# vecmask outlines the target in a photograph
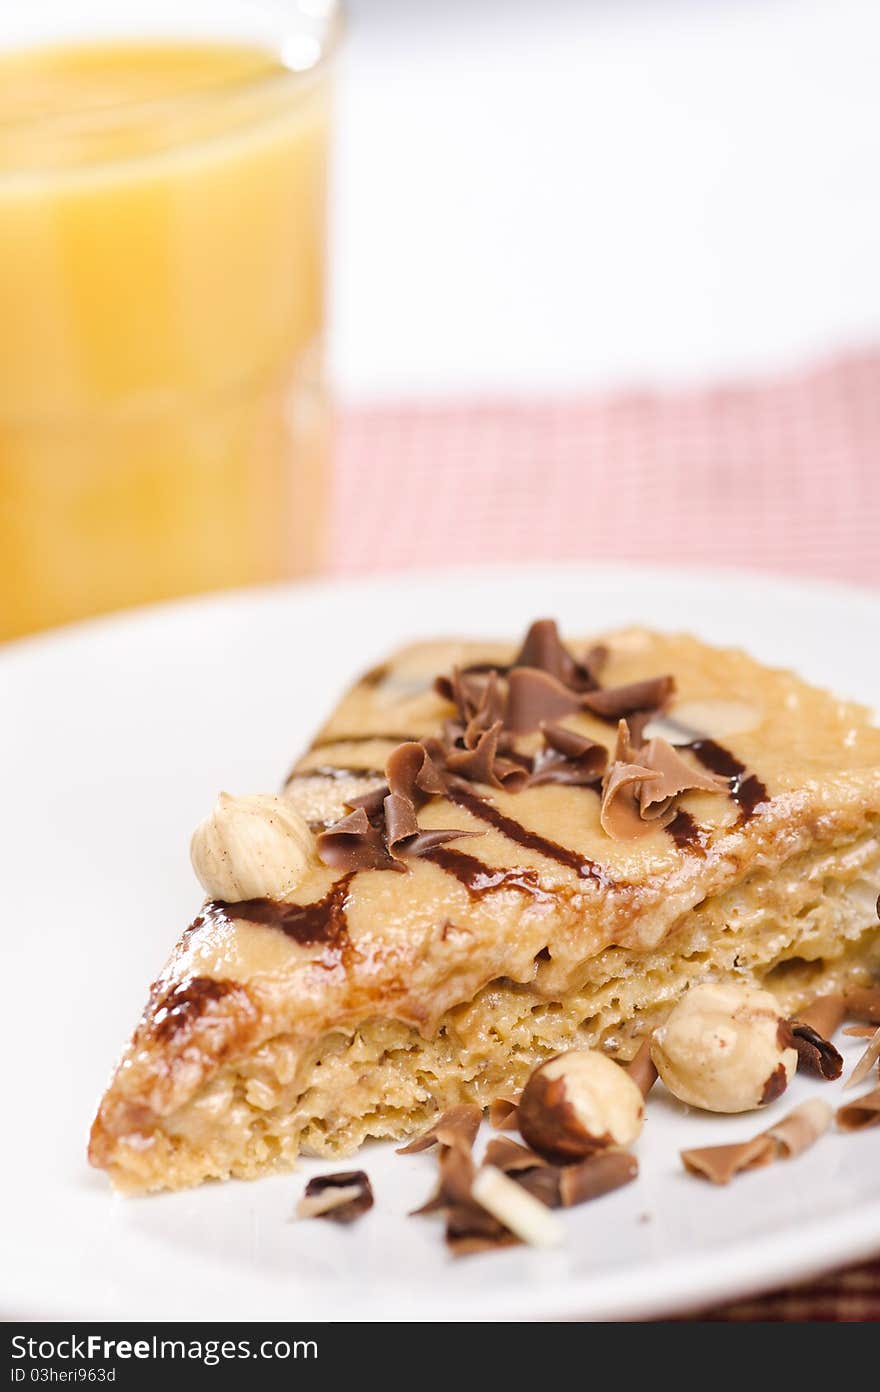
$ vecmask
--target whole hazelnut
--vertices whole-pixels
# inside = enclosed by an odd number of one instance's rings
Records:
[[[740,985],[709,983],[692,987],[675,1006],[665,1024],[653,1033],[651,1056],[664,1084],[681,1102],[713,1112],[734,1113],[756,1109],[781,1095],[796,1070],[798,1057],[775,998],[768,992]]]
[[[313,836],[306,822],[286,799],[271,794],[236,797],[221,793],[213,811],[196,829],[191,842],[191,860],[198,879],[210,898],[227,902],[238,902],[254,898],[280,899],[302,881],[313,859]]]
[[[640,1135],[644,1114],[644,1100],[641,1090],[623,1068],[607,1056],[592,1050],[572,1050],[552,1058],[534,1070],[526,1084],[518,1106],[519,1128],[523,1138],[531,1148],[541,1155],[558,1163],[570,1162],[611,1146],[628,1146]]]

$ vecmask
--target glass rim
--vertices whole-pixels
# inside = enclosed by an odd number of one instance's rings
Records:
[[[13,55],[48,49],[62,49],[70,44],[85,45],[92,49],[110,48],[127,41],[134,45],[142,43],[215,43],[219,46],[253,43],[254,47],[263,47],[280,59],[281,67],[249,76],[220,79],[200,87],[160,96],[123,99],[89,110],[66,109],[0,120],[0,135],[12,136],[25,131],[51,133],[53,128],[68,123],[77,116],[103,125],[117,117],[136,119],[139,115],[167,111],[196,111],[232,94],[245,97],[289,82],[305,82],[323,73],[336,54],[345,26],[344,7],[340,0],[330,0],[320,35],[292,32],[261,41],[231,34],[161,33],[138,35],[104,33],[92,38],[88,34],[46,42],[16,44],[4,51]],[[285,58],[285,45],[296,39],[313,38],[316,46],[310,61],[297,66]],[[0,167],[0,180],[14,171]]]

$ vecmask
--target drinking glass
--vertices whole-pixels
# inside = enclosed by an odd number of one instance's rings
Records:
[[[43,0],[0,19],[0,573],[0,638],[137,603],[305,573],[321,564],[328,460],[328,413],[322,377],[326,195],[332,63],[340,22],[334,0],[126,0],[126,4]]]

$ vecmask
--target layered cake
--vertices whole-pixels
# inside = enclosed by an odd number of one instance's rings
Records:
[[[517,1095],[534,1067],[561,1051],[584,1046],[627,1061],[690,985],[718,980],[769,989],[789,1014],[819,994],[871,983],[880,971],[876,902],[880,885],[880,733],[864,710],[746,656],[684,637],[631,629],[564,645],[552,621],[535,622],[522,643],[428,641],[406,648],[363,677],[344,697],[276,796],[222,797],[193,839],[193,862],[207,898],[160,974],[93,1123],[89,1157],[125,1192],[149,1191],[291,1168],[298,1153],[347,1156],[369,1137],[406,1138],[451,1106]]]

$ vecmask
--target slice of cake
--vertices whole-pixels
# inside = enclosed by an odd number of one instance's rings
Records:
[[[403,650],[350,689],[278,795],[222,799],[193,839],[193,860],[209,899],[180,939],[158,980],[93,1123],[89,1158],[126,1191],[154,1190],[291,1167],[298,1152],[347,1155],[367,1137],[407,1137],[449,1105],[515,1095],[537,1062],[570,1046],[597,1046],[625,1059],[691,983],[722,977],[772,989],[790,1012],[816,994],[867,981],[880,970],[876,902],[880,885],[880,734],[864,711],[735,651],[718,650],[689,637],[628,630],[564,647],[551,621],[533,624],[523,644],[430,641]]]

